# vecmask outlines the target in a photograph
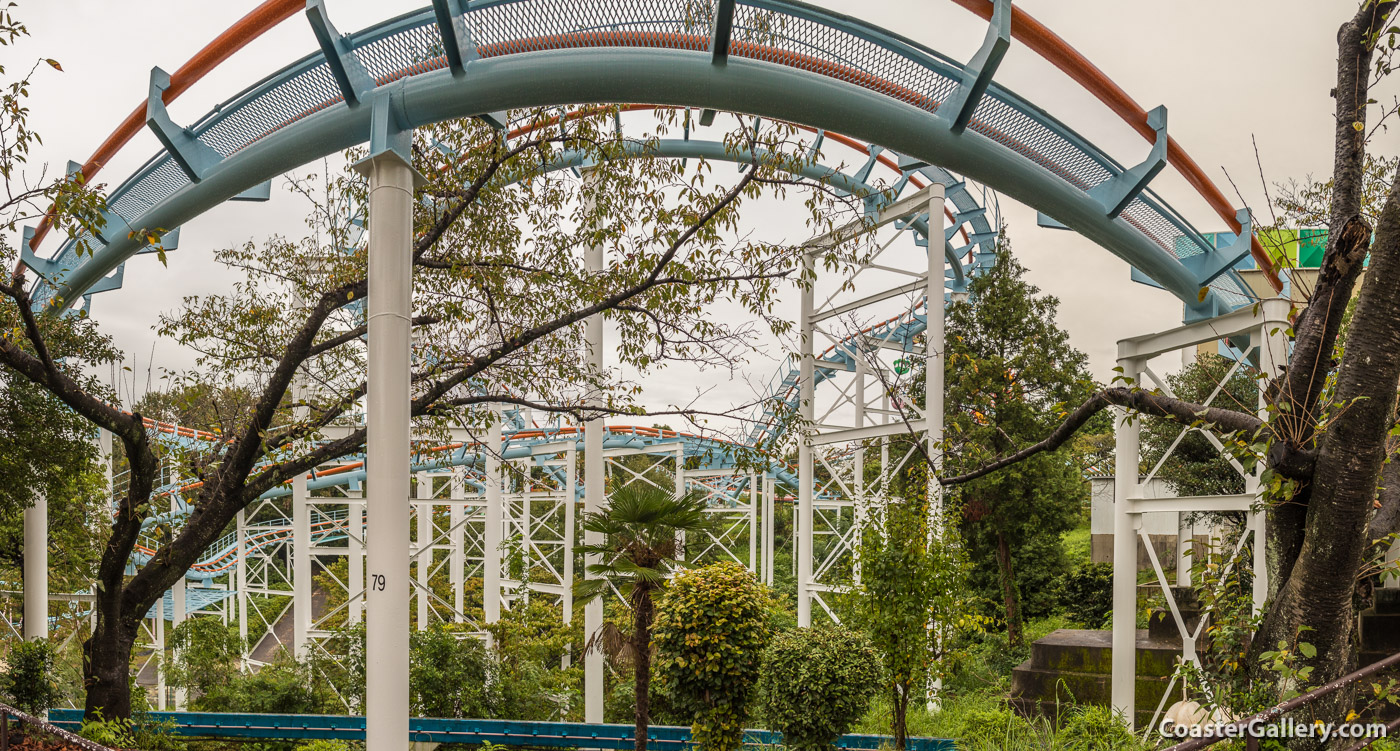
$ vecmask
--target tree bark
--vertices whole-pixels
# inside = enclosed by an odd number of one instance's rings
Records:
[[[1371,249],[1371,266],[1356,306],[1345,356],[1337,378],[1335,417],[1322,437],[1307,515],[1306,532],[1296,563],[1261,625],[1251,651],[1255,680],[1269,681],[1283,689],[1284,680],[1262,668],[1257,654],[1281,642],[1307,641],[1317,649],[1317,656],[1306,663],[1314,668],[1310,681],[1319,685],[1348,673],[1356,658],[1352,637],[1355,618],[1353,603],[1358,574],[1370,544],[1367,533],[1387,451],[1387,435],[1392,424],[1400,378],[1400,286],[1394,282],[1400,272],[1400,183],[1398,179],[1391,189]],[[1335,720],[1347,710],[1352,694],[1340,691],[1312,708],[1314,716]],[[1294,748],[1311,748],[1307,743],[1295,742]]]
[[[1013,562],[1008,542],[1004,534],[998,529],[997,534],[997,560],[1003,592],[1006,618],[1008,641],[1012,647],[1024,647],[1023,627],[1015,579]]]
[[[894,751],[906,751],[907,743],[907,716],[909,697],[909,687],[907,682],[895,684],[892,690],[893,708],[892,728]]]
[[[646,751],[648,743],[649,713],[650,639],[649,632],[653,614],[653,604],[650,590],[638,582],[633,605],[634,631],[633,640],[635,695],[635,730],[634,735],[635,751]]]

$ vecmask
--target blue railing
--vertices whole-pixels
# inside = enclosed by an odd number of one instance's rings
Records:
[[[492,744],[525,747],[626,749],[634,747],[633,725],[465,719],[410,718],[410,740],[420,742]],[[365,717],[359,716],[245,714],[187,712],[153,712],[148,715],[154,721],[171,724],[175,733],[184,736],[228,739],[357,740],[365,739]],[[682,751],[691,746],[691,731],[687,727],[653,726],[648,731],[649,746],[660,751]],[[839,737],[835,747],[852,751],[873,751],[893,745],[889,736],[852,734]],[[956,743],[950,739],[908,738],[909,751],[956,751]],[[52,724],[75,731],[81,724],[82,710],[60,709],[49,712]],[[774,746],[783,744],[782,734],[764,730],[745,730],[745,745]]]

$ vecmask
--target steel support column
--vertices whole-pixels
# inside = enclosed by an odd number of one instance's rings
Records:
[[[605,498],[605,459],[603,451],[605,424],[600,417],[585,422],[584,513],[597,513],[603,509]],[[600,649],[592,649],[584,656],[584,680],[585,722],[600,723],[604,718],[604,657]],[[604,367],[604,328],[602,315],[593,315],[585,321],[586,366],[600,374]],[[602,598],[596,598],[585,604],[584,621],[584,643],[589,643],[603,628],[604,606]],[[585,267],[590,274],[599,279],[605,270],[604,249],[599,245],[592,245],[585,251]],[[594,200],[590,193],[594,181],[585,176],[583,201],[590,212],[594,206]],[[604,541],[600,533],[584,532],[584,544],[599,545]],[[585,578],[592,578],[587,567],[601,562],[595,553],[584,558]],[[595,395],[591,403],[602,404],[601,395]]]
[[[800,336],[799,414],[801,423],[798,444],[798,505],[793,533],[797,540],[797,618],[799,627],[810,627],[812,605],[813,507],[815,486],[813,449],[811,441],[812,422],[815,415],[815,383],[813,318],[815,303],[812,283],[814,279],[814,255],[806,253],[802,260],[803,287],[801,293],[799,322]]]
[[[1135,724],[1136,636],[1137,593],[1137,528],[1140,523],[1140,514],[1129,512],[1130,500],[1140,495],[1139,485],[1140,419],[1120,409],[1116,432],[1113,563],[1111,661],[1111,704],[1131,729]],[[1118,364],[1122,375],[1135,383],[1141,374],[1144,363],[1136,359],[1119,359]]]
[[[24,586],[23,632],[25,640],[48,638],[48,506],[46,497],[42,492],[35,495],[34,503],[23,510],[23,531],[24,535],[23,556]]]
[[[366,743],[368,748],[403,751],[408,748],[409,690],[409,558],[410,424],[410,380],[412,285],[412,219],[415,173],[410,163],[392,149],[382,150],[358,166],[369,178],[368,351],[366,460],[369,512],[375,532],[368,540],[369,585],[367,589],[366,696]]]
[[[945,358],[944,253],[936,239],[943,236],[944,219],[945,187],[938,182],[929,187],[928,206],[929,237],[934,239],[928,243],[926,283],[925,375],[926,379],[925,401],[926,445],[931,464],[927,475],[928,521],[928,546],[942,545],[944,494],[940,480],[943,462],[943,447]],[[929,684],[928,709],[935,710],[942,687],[941,678],[937,678]],[[930,623],[934,638],[941,639],[940,624]]]
[[[488,437],[483,451],[485,467],[485,518],[483,552],[483,594],[485,619],[487,623],[495,623],[500,619],[501,601],[502,546],[504,521],[504,498],[501,454],[502,450],[502,421],[504,417],[497,405],[491,405],[490,425],[488,429]]]

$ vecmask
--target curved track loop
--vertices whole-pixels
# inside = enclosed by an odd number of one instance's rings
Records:
[[[363,90],[347,89],[356,102],[389,95],[403,128],[504,109],[592,101],[645,102],[741,111],[843,132],[964,174],[1047,213],[1115,253],[1183,300],[1194,315],[1208,315],[1249,302],[1249,291],[1231,271],[1217,277],[1200,270],[1227,267],[1210,243],[1148,190],[1137,195],[1116,218],[1089,191],[1124,174],[1124,167],[1036,107],[992,82],[974,108],[968,129],[956,133],[942,108],[973,74],[935,51],[863,22],[788,0],[739,0],[726,65],[710,64],[708,22],[683,0],[477,0],[463,18],[479,55],[458,78],[448,72],[432,8],[411,13],[342,39],[349,51],[335,61],[357,71]],[[332,65],[317,52],[228,101],[186,131],[220,158],[193,184],[170,154],[161,153],[110,194],[108,225],[98,238],[84,238],[96,252],[80,258],[71,239],[51,262],[40,263],[56,289],[49,293],[69,305],[141,249],[143,230],[171,229],[274,175],[367,139],[369,107],[348,105]]]

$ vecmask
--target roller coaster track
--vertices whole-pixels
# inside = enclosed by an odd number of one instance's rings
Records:
[[[68,238],[50,259],[36,255],[50,223],[26,231],[21,261],[40,275],[35,297],[69,307],[81,298],[122,286],[125,261],[146,249],[148,237],[164,234],[224,201],[253,194],[274,176],[368,139],[373,102],[385,102],[403,128],[506,110],[600,101],[736,111],[799,124],[865,151],[871,162],[853,177],[814,164],[803,176],[831,182],[851,193],[869,194],[868,170],[880,163],[900,173],[899,187],[925,179],[947,183],[956,211],[944,242],[958,288],[995,232],[976,205],[958,205],[956,172],[1024,202],[1104,247],[1183,301],[1189,317],[1207,317],[1248,303],[1251,294],[1232,268],[1248,252],[1266,272],[1272,267],[1251,234],[1247,214],[1234,209],[1166,131],[1165,110],[1145,111],[1064,41],[1006,0],[954,0],[992,22],[981,52],[966,65],[885,29],[792,0],[740,0],[732,7],[675,0],[445,0],[344,37],[333,28],[320,1],[268,0],[170,76],[155,69],[149,95],[80,169],[89,181],[144,124],[154,130],[166,147],[110,192],[104,227],[89,236]],[[992,79],[1001,56],[1013,37],[1065,72],[1155,145],[1147,161],[1128,169],[1078,134]],[[187,128],[173,125],[164,107],[239,49],[304,7],[323,48],[242,91]],[[1152,177],[1170,163],[1240,235],[1227,248],[1217,248],[1147,187]],[[780,423],[775,416],[796,397],[794,368],[781,369],[749,442],[771,440]],[[725,159],[718,143],[669,139],[631,156]],[[923,326],[922,300],[912,310],[864,333],[891,336],[908,348]],[[847,345],[836,345],[821,356],[818,380],[854,356]],[[585,155],[565,153],[550,169],[580,166]],[[218,567],[227,548],[217,549],[200,565]],[[949,242],[960,230],[968,244],[956,248]],[[210,440],[176,432],[178,441]]]
[[[1233,220],[1228,202],[1166,133],[1164,110],[1150,116],[1057,36],[1008,3],[958,2],[994,20],[980,55],[966,66],[887,30],[791,0],[741,0],[728,17],[680,0],[593,0],[564,4],[551,0],[447,0],[345,37],[336,32],[319,1],[308,13],[323,48],[225,102],[188,129],[172,125],[164,106],[238,49],[303,7],[298,1],[271,0],[228,31],[172,76],[155,70],[144,118],[168,147],[110,193],[106,226],[93,237],[70,238],[53,258],[41,259],[34,252],[48,225],[28,233],[22,260],[47,280],[39,295],[70,305],[83,295],[120,285],[122,264],[156,235],[299,165],[367,139],[372,98],[389,96],[401,128],[517,108],[591,101],[655,103],[745,112],[837,131],[898,151],[900,167],[937,163],[1023,201],[1109,249],[1184,301],[1191,316],[1211,315],[1247,303],[1250,293],[1231,269],[1247,250],[1268,270],[1263,251],[1244,234],[1229,249],[1217,249],[1146,187],[1152,175],[1172,163],[1227,222]],[[1148,161],[1128,170],[1065,126],[991,79],[1013,36],[1058,66],[1156,144]],[[139,107],[81,169],[89,179],[141,126]],[[711,50],[712,32],[722,28],[728,45]]]

